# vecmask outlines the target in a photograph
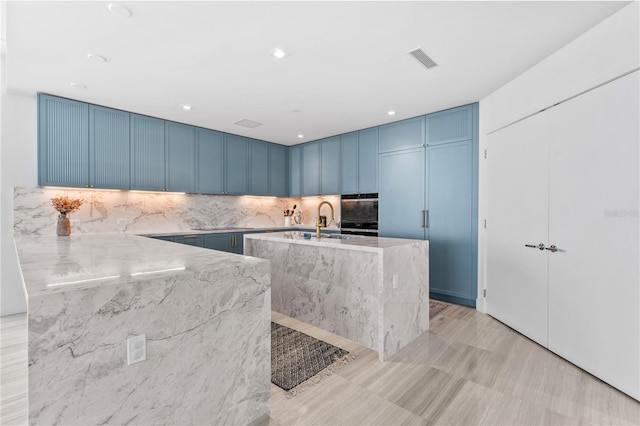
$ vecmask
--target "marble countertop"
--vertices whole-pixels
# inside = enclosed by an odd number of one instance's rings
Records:
[[[283,231],[289,229],[297,231],[313,231],[315,234],[315,228],[302,225],[297,226],[287,227],[280,227],[252,228],[248,227],[226,228],[222,227],[218,228],[196,229],[179,231],[165,232],[157,231],[159,232],[146,232],[142,234],[135,234],[148,237],[167,236],[200,235],[199,234],[229,233],[238,232],[252,232],[275,231]],[[336,227],[327,227],[322,230],[333,231],[339,231],[340,229]]]
[[[267,260],[163,241],[124,233],[113,234],[96,234],[74,235],[67,237],[45,236],[17,237],[15,242],[27,294],[30,297],[59,292],[117,284],[143,282],[150,279],[195,276],[206,271],[218,271],[228,268],[241,269]]]
[[[311,233],[311,238],[306,240],[303,236],[305,232],[299,231],[290,231],[288,232],[279,232],[263,234],[253,234],[245,235],[245,238],[272,241],[282,242],[305,245],[347,249],[353,250],[379,252],[385,249],[426,242],[423,240],[418,240],[394,238],[359,236],[355,236],[351,239],[339,239],[324,237],[318,239],[315,235],[315,231]]]

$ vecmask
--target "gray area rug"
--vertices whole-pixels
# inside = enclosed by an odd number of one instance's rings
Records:
[[[271,382],[288,392],[301,383],[314,376],[338,360],[346,356],[349,352],[303,333],[272,322],[271,327],[272,346],[271,355],[272,368],[271,375]]]
[[[449,307],[450,305],[448,304],[436,301],[430,299],[429,319],[430,318],[431,319]]]

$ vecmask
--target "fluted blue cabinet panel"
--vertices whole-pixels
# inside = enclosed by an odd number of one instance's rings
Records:
[[[205,235],[200,234],[196,235],[192,235],[174,236],[174,242],[177,243],[201,247],[205,247],[204,246]]]
[[[275,196],[288,196],[287,185],[288,168],[287,153],[287,147],[285,146],[275,144],[271,144],[269,152],[269,183],[270,187],[269,194]]]
[[[249,143],[247,138],[233,135],[225,134],[226,156],[226,193],[231,194],[243,195],[249,193]]]
[[[340,170],[341,166],[340,155],[340,137],[332,137],[321,141],[321,181],[320,194],[340,194]]]
[[[88,104],[41,94],[38,97],[38,145],[39,167],[38,181],[40,185],[82,187],[89,187],[89,157]]]
[[[123,111],[91,105],[89,105],[89,152],[90,186],[97,188],[130,189],[130,113]]]
[[[431,145],[468,140],[472,139],[472,129],[473,105],[468,105],[428,115],[426,124],[427,128],[427,143]]]
[[[358,188],[358,132],[352,132],[340,136],[341,148],[341,194],[354,194],[359,192]],[[377,152],[376,154],[376,165],[377,163]]]
[[[165,190],[165,124],[163,120],[135,114],[130,114],[131,136],[131,188],[138,190],[148,190],[161,191]]]
[[[302,175],[301,171],[302,163],[302,145],[298,145],[289,147],[289,196],[298,196],[302,195]]]
[[[425,137],[425,116],[409,119],[384,125],[379,127],[379,151],[380,153],[406,149],[410,149],[423,146],[426,142]]]
[[[321,177],[321,160],[321,147],[320,142],[312,142],[302,145],[302,195],[304,196],[320,194],[321,188],[320,175]]]
[[[358,193],[378,193],[378,127],[359,131],[358,152]]]
[[[167,191],[186,192],[192,193],[196,192],[196,147],[195,128],[192,126],[171,122],[165,122],[165,131],[167,155],[166,168],[166,187]]]
[[[382,154],[379,157],[379,171],[380,175],[379,188],[379,236],[384,237],[419,239],[425,239],[425,229],[423,225],[423,221],[425,206],[425,148],[406,150]]]
[[[477,220],[472,204],[473,181],[473,161],[472,140],[464,141],[430,147],[427,152],[427,181],[429,220],[427,235],[430,242],[430,292],[471,300],[475,299],[474,286],[470,285],[475,275],[474,250],[470,239],[473,232],[474,224]]]
[[[253,195],[267,195],[270,193],[269,178],[269,144],[265,142],[254,140],[249,140],[250,150],[250,159],[251,163],[250,172],[250,193]]]
[[[208,194],[222,194],[224,191],[224,142],[223,133],[215,131],[197,128],[196,131],[197,155],[197,192]]]

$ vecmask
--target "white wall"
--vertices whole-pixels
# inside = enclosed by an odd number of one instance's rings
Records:
[[[640,3],[633,2],[513,80],[480,101],[479,131],[480,135],[480,152],[483,153],[486,147],[487,134],[509,124],[630,71],[640,66]],[[481,153],[479,172],[479,220],[480,224],[479,245],[478,301],[477,306],[480,311],[485,311],[484,300],[481,296],[485,287],[485,270],[486,232],[482,225],[486,215],[486,166]],[[492,227],[488,222],[488,231]]]

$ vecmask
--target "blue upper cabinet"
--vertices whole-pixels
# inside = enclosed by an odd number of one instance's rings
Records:
[[[289,196],[298,196],[302,195],[302,175],[301,171],[302,163],[302,149],[303,145],[298,145],[289,147]]]
[[[341,194],[354,194],[359,192],[358,177],[358,132],[352,132],[340,136],[341,146]],[[377,163],[377,152],[376,154],[376,165]]]
[[[320,194],[339,194],[341,185],[340,182],[340,172],[341,164],[340,157],[341,149],[339,136],[321,140],[321,181]]]
[[[426,142],[425,135],[425,117],[423,116],[387,124],[379,127],[379,153],[389,152],[406,149],[410,149],[424,146]]]
[[[288,166],[288,158],[287,147],[285,146],[274,144],[270,144],[269,157],[269,195],[276,196],[287,196],[288,194],[287,186]]]
[[[196,130],[197,164],[197,192],[205,194],[220,194],[224,193],[224,137],[223,133],[215,131],[197,128]]]
[[[123,111],[91,105],[89,105],[89,152],[90,188],[130,189],[130,113]]]
[[[378,193],[378,128],[372,128],[359,131],[358,152],[358,193]]]
[[[225,134],[226,158],[226,194],[244,195],[249,193],[249,143],[247,138],[229,134]]]
[[[255,195],[270,195],[269,174],[269,159],[270,144],[255,140],[250,140],[250,160],[251,164],[250,171],[250,194]]]
[[[130,113],[131,137],[131,189],[162,191],[166,190],[165,179],[165,122],[162,120]]]
[[[166,149],[166,190],[178,192],[187,192],[192,193],[196,192],[196,144],[195,127],[167,121],[165,125]]]
[[[427,144],[432,145],[445,143],[449,143],[472,139],[472,131],[473,105],[468,105],[428,115],[426,124],[427,130]]]
[[[302,196],[317,195],[321,194],[321,183],[320,179],[321,175],[321,146],[320,142],[311,142],[302,145]]]
[[[89,111],[88,104],[46,95],[38,95],[38,145],[39,167],[38,181],[40,185],[82,187],[89,187],[89,144],[88,117]]]

